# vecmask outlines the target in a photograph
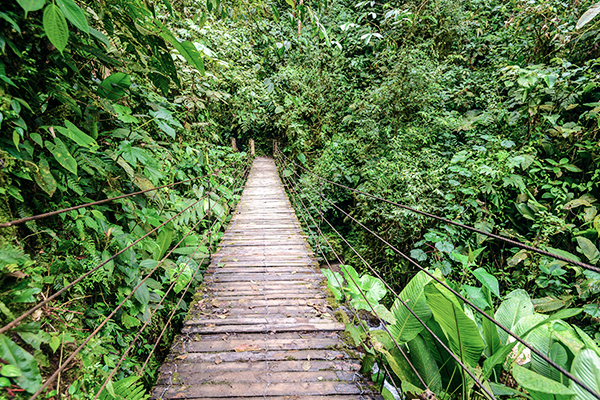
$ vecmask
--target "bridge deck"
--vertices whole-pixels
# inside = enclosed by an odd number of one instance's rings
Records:
[[[324,280],[284,190],[272,159],[258,157],[255,161],[240,202],[206,273],[200,300],[191,304],[182,335],[178,336],[165,363],[162,367],[153,394],[153,399],[267,399],[271,400],[354,399],[372,399],[357,373],[361,363],[346,353],[339,334],[345,327],[333,318],[322,284]]]

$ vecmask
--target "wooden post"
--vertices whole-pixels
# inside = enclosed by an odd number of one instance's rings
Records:
[[[255,154],[255,147],[254,140],[252,139],[250,139],[250,152],[253,157]]]
[[[277,145],[277,141],[275,140],[273,140],[273,156],[276,156],[277,154],[278,147]]]
[[[236,142],[236,139],[235,138],[231,138],[231,144],[233,151],[237,152],[238,150]]]

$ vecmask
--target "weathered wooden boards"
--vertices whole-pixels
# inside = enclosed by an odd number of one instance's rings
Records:
[[[235,399],[254,400],[373,399],[365,382],[361,382],[357,372],[361,364],[345,352],[340,336],[345,327],[334,319],[323,289],[323,279],[282,186],[272,159],[258,157],[255,161],[238,207],[205,275],[205,284],[190,309],[182,334],[178,336],[165,363],[162,367],[153,394],[153,399]]]

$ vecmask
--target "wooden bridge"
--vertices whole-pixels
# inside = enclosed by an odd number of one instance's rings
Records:
[[[236,399],[255,400],[372,399],[376,398],[369,390],[370,384],[362,381],[358,373],[361,361],[348,354],[340,336],[345,326],[334,319],[324,287],[324,278],[310,249],[294,212],[288,200],[272,159],[259,157],[255,160],[240,202],[206,273],[205,282],[191,305],[182,334],[177,337],[165,364],[161,367],[157,384],[153,391],[153,399]]]

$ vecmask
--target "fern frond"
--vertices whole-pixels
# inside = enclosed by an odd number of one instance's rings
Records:
[[[69,175],[68,175],[66,179],[67,181],[68,187],[80,196],[83,196],[84,193],[83,190],[77,181],[73,176]]]
[[[146,394],[146,391],[142,384],[137,382],[142,377],[136,376],[132,376],[120,380],[112,384],[112,391],[107,387],[101,394],[99,398],[101,400],[144,400],[149,398],[150,396]]]
[[[20,217],[23,218],[29,217],[33,215],[33,213],[31,209],[25,204],[24,203],[20,203],[17,208],[17,211]],[[38,232],[39,230],[35,221],[29,221],[24,224],[30,229],[30,230],[34,232]]]

